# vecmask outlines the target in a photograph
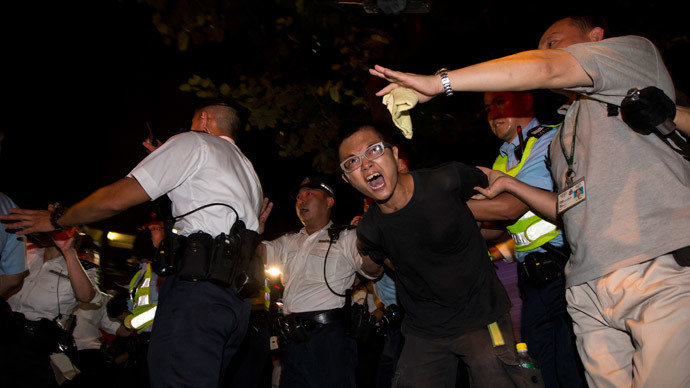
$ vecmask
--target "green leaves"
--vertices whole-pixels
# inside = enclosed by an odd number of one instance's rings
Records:
[[[367,65],[387,47],[391,38],[381,31],[358,28],[344,17],[342,8],[332,3],[312,0],[255,2],[251,0],[194,0],[180,1],[142,0],[156,9],[151,20],[167,44],[191,55],[224,55],[230,58],[224,71],[214,71],[213,76],[195,74],[179,87],[180,91],[193,94],[201,98],[223,96],[231,97],[251,111],[245,130],[273,131],[276,143],[280,146],[280,155],[287,158],[311,158],[316,170],[326,173],[336,171],[337,167],[333,141],[342,121],[355,117],[369,117],[369,110],[364,83]]]

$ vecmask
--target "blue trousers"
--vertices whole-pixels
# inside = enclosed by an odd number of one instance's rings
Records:
[[[337,321],[326,325],[320,325],[308,332],[309,339],[304,342],[286,341],[282,361],[282,372],[280,378],[280,388],[355,388],[356,383],[355,374],[355,368],[357,364],[357,345],[355,340],[345,337],[343,324]]]
[[[537,283],[526,279],[522,272],[518,270],[518,285],[522,302],[521,335],[523,341],[527,344],[529,353],[541,367],[542,374],[546,388],[570,387],[574,388],[587,386],[584,376],[584,370],[577,351],[571,318],[567,312],[567,303],[565,297],[565,281],[563,277],[559,278],[548,283]]]
[[[195,282],[179,280],[176,274],[165,279],[159,295],[159,302],[154,321],[148,353],[149,374],[152,388],[165,387],[201,387],[216,388],[221,385],[224,373],[233,355],[238,349],[247,330],[250,313],[250,302],[238,299],[230,288],[222,288],[209,282]]]

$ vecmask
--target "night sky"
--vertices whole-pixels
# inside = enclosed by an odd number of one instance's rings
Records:
[[[2,2],[3,71],[3,131],[5,135],[0,155],[3,171],[0,189],[24,207],[42,208],[52,201],[72,204],[97,188],[125,176],[146,154],[140,143],[148,134],[147,121],[161,140],[188,126],[196,99],[177,88],[195,73],[216,75],[240,56],[252,56],[251,48],[229,44],[221,56],[218,50],[193,50],[183,53],[163,44],[151,21],[151,9],[145,4],[130,0],[64,2]],[[429,1],[432,13],[424,15],[367,15],[357,6],[341,6],[343,14],[383,28],[402,25],[420,34],[408,37],[409,45],[398,43],[400,48],[409,50],[398,63],[381,63],[396,69],[430,73],[443,66],[453,68],[535,47],[541,33],[547,25],[570,10],[551,1],[520,2],[496,1],[438,1]],[[597,10],[609,16],[613,30],[648,36],[664,49],[670,37],[685,39],[666,58],[678,88],[687,92],[689,84],[686,72],[688,40],[687,23],[671,2],[599,1]],[[291,185],[309,172],[309,161],[280,159],[273,138],[264,132],[253,131],[244,135],[240,145],[254,163],[267,195],[277,203],[275,214],[269,221],[267,233],[271,238],[299,225],[287,193]],[[487,129],[481,148],[464,144],[440,144],[434,160],[458,160],[470,163],[489,163],[494,157],[496,143]],[[340,207],[336,217],[346,223],[359,209],[362,198],[333,175]],[[130,231],[145,221],[150,205],[143,205],[98,225],[108,229]],[[467,93],[451,100],[437,99],[430,103],[469,114],[480,104],[478,95]]]

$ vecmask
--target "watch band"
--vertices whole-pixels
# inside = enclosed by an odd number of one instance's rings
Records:
[[[440,68],[436,73],[436,75],[440,75],[442,84],[445,92],[445,96],[449,97],[453,96],[453,92],[448,75],[448,69],[446,68]]]
[[[50,221],[51,225],[56,229],[54,230],[60,230],[65,229],[65,227],[59,224],[58,220],[63,214],[65,209],[60,204],[56,202],[53,206],[54,206],[54,209],[52,213],[51,212]]]

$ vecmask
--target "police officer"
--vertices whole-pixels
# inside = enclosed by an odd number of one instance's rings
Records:
[[[528,344],[529,353],[539,362],[546,387],[581,387],[585,385],[583,369],[576,351],[572,329],[572,322],[566,311],[565,288],[563,269],[567,258],[562,233],[557,226],[542,219],[529,210],[526,205],[511,195],[507,194],[488,200],[469,200],[468,204],[476,220],[498,224],[502,233],[505,223],[515,243],[515,257],[518,262],[518,285],[522,301],[521,322],[521,339]],[[544,190],[553,191],[553,183],[546,162],[546,154],[555,132],[555,127],[541,124],[535,116],[534,97],[531,92],[485,92],[484,97],[485,112],[492,132],[504,142],[493,167],[515,177],[521,181]],[[482,233],[486,232],[489,228],[482,228]]]
[[[238,111],[229,101],[213,101],[203,105],[195,111],[192,121],[192,131],[174,136],[144,159],[128,176],[100,189],[65,211],[53,208],[49,211],[15,209],[2,219],[16,221],[9,226],[24,229],[21,234],[58,229],[70,225],[90,223],[110,217],[133,206],[166,195],[171,199],[173,216],[178,216],[212,203],[221,203],[231,206],[236,212],[225,206],[215,206],[201,209],[176,221],[175,227],[183,237],[202,231],[213,237],[229,231],[238,218],[244,222],[248,230],[258,231],[262,199],[261,185],[252,165],[235,144],[234,138],[240,126]],[[231,288],[219,286],[207,281],[186,281],[173,274],[167,277],[160,291],[159,300],[149,351],[149,364],[152,387],[217,387],[221,384],[223,372],[245,334],[250,310],[249,302],[239,299]]]
[[[321,176],[311,176],[304,179],[297,189],[295,207],[297,215],[304,226],[298,233],[288,234],[272,241],[264,242],[257,251],[263,256],[269,267],[277,267],[281,270],[284,293],[285,332],[288,337],[284,348],[280,387],[318,388],[325,387],[355,387],[355,369],[357,361],[356,340],[346,337],[341,308],[345,305],[345,291],[352,286],[357,272],[364,274],[361,270],[362,260],[356,249],[356,237],[353,230],[345,230],[328,235],[333,226],[330,217],[332,208],[335,204],[334,190]]]
[[[29,276],[25,277],[23,287],[8,299],[8,303],[12,310],[15,327],[0,334],[8,337],[9,346],[2,351],[9,355],[7,374],[3,372],[3,378],[8,378],[16,387],[48,387],[57,386],[57,381],[49,360],[51,354],[57,352],[60,344],[74,360],[71,335],[66,335],[70,330],[70,315],[80,302],[98,303],[101,298],[93,286],[97,283],[97,268],[93,265],[87,266],[79,260],[74,244],[76,230],[71,229],[58,233],[41,233],[30,236],[30,243],[27,248],[27,259],[29,267]],[[63,332],[60,328],[68,329]]]

